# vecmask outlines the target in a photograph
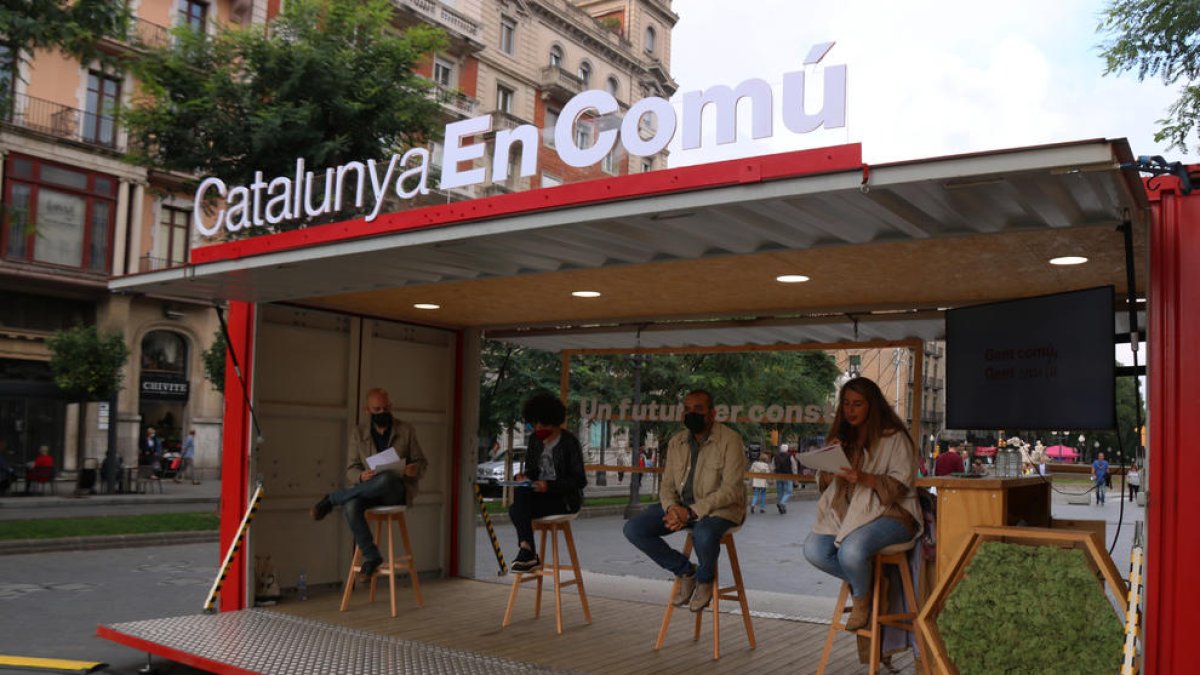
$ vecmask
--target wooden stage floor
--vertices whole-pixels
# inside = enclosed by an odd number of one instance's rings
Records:
[[[511,585],[464,579],[423,581],[424,608],[416,608],[409,584],[397,585],[398,617],[390,618],[386,580],[381,580],[375,603],[368,605],[366,588],[357,588],[347,612],[338,612],[341,594],[337,589],[320,590],[304,602],[290,601],[270,610],[406,640],[417,641],[535,664],[548,669],[581,673],[614,674],[677,674],[741,672],[763,675],[770,673],[815,673],[828,625],[776,618],[753,617],[757,648],[750,651],[740,614],[721,612],[721,660],[712,661],[712,620],[706,612],[699,642],[692,641],[693,615],[685,609],[675,611],[663,650],[655,652],[654,645],[665,605],[611,599],[588,594],[593,624],[585,624],[578,596],[570,586],[563,592],[564,634],[555,633],[554,598],[547,583],[540,618],[534,619],[534,586],[526,583],[519,594],[512,624],[500,629]],[[836,639],[828,674],[866,673],[866,666],[858,664],[854,640],[848,633]],[[915,673],[911,651],[894,656],[894,666],[902,673]],[[723,611],[738,605],[734,602],[722,602]]]

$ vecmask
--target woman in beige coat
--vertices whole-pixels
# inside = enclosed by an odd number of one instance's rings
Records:
[[[850,583],[853,604],[846,628],[853,631],[862,628],[869,620],[873,558],[882,548],[911,540],[920,533],[922,519],[914,487],[918,464],[918,457],[905,425],[894,412],[876,383],[862,377],[849,380],[841,389],[838,409],[826,441],[841,444],[850,465],[835,475],[820,474],[819,485],[822,490],[816,522],[804,545],[805,558],[816,567]]]

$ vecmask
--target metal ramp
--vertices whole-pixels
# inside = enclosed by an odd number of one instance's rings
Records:
[[[478,675],[515,673],[530,674],[561,673],[531,664],[425,643],[403,640],[304,618],[257,609],[248,609],[234,612],[193,615],[98,626],[97,633],[100,637],[155,655],[216,673],[231,674],[254,673],[310,675],[314,673],[356,675],[415,674]]]

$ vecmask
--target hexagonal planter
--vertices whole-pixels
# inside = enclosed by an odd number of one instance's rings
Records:
[[[938,627],[938,620],[954,590],[963,580],[968,567],[985,542],[1000,542],[1028,546],[1049,546],[1066,549],[1078,549],[1082,552],[1096,579],[1097,591],[1111,593],[1119,608],[1112,609],[1119,622],[1123,620],[1127,600],[1125,584],[1114,563],[1089,532],[1075,530],[1011,527],[981,527],[975,527],[965,546],[958,552],[948,574],[939,581],[917,618],[917,626],[937,672],[957,675],[961,671],[951,660]],[[1022,635],[1020,639],[1014,639],[1011,649],[1018,650],[1031,648]],[[942,553],[954,556],[954,551]],[[1030,612],[1035,612],[1037,607],[1030,607]],[[1105,597],[1106,605],[1113,606]],[[1067,636],[1060,639],[1071,639]]]

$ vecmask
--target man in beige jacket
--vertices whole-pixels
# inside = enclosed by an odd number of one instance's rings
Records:
[[[701,611],[711,600],[721,537],[730,529],[742,523],[746,514],[745,459],[742,440],[738,434],[724,425],[716,423],[712,397],[708,391],[696,390],[686,395],[684,422],[687,429],[676,434],[669,441],[660,488],[660,504],[648,507],[625,524],[624,533],[627,539],[660,566],[679,577],[679,591],[672,601],[677,607],[688,603],[693,612]],[[698,566],[666,543],[663,537],[686,528],[691,528]]]
[[[334,506],[344,505],[344,514],[355,540],[363,555],[360,571],[369,577],[383,561],[365,518],[367,509],[378,506],[411,505],[416,494],[418,481],[426,472],[427,462],[418,443],[414,426],[393,417],[389,395],[385,389],[375,388],[367,393],[366,412],[370,419],[352,431],[348,451],[346,475],[349,488],[327,494],[310,510],[314,520],[321,520],[331,512]],[[404,463],[403,468],[395,465],[391,468],[370,469],[366,458],[392,448]]]

